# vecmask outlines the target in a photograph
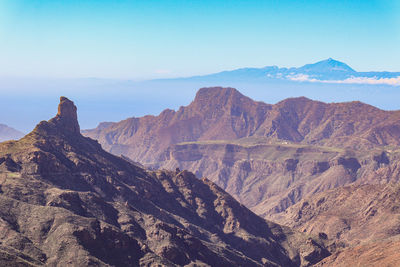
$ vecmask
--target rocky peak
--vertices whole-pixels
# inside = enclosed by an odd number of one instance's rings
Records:
[[[51,120],[63,127],[63,129],[76,133],[80,133],[80,127],[78,123],[77,116],[77,109],[73,102],[67,98],[62,96],[60,98],[60,102],[58,108],[58,112],[55,118]]]
[[[227,108],[231,108],[236,106],[240,107],[254,104],[254,101],[247,97],[243,95],[237,90],[233,88],[227,87],[208,87],[199,89],[194,100],[190,106],[195,107],[196,109],[204,111],[207,110],[214,112],[224,107]]]
[[[226,88],[222,87],[206,87],[199,89],[199,90],[196,95],[194,102],[198,101],[207,100],[211,100],[212,98],[223,99],[227,99],[233,97],[245,97],[240,92],[233,88],[227,87]]]

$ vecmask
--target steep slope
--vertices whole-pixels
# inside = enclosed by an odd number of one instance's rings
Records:
[[[0,124],[0,142],[6,141],[9,140],[16,140],[21,138],[25,135],[23,133],[8,126],[3,124]]]
[[[250,211],[213,183],[206,179],[200,180],[188,171],[149,171],[104,151],[97,142],[80,134],[75,105],[62,96],[57,116],[49,121],[41,121],[32,132],[20,140],[0,143],[0,264],[11,266],[57,265],[62,266],[151,266],[157,265],[168,266],[262,266],[306,266],[317,262],[329,254],[318,240],[303,234],[264,220]]]
[[[328,104],[304,98],[290,98],[273,105],[253,101],[232,88],[201,88],[193,101],[188,107],[181,107],[178,111],[166,110],[158,116],[148,116],[140,118],[133,118],[117,123],[102,124],[97,129],[84,131],[85,135],[98,140],[106,150],[118,155],[122,154],[137,162],[156,168],[176,169],[177,167],[195,172],[197,176],[206,176],[256,213],[267,218],[283,211],[306,196],[355,182],[359,184],[397,182],[400,176],[400,156],[398,148],[400,140],[400,111],[384,111],[360,102],[338,103]]]
[[[400,260],[400,255],[399,251],[400,241],[396,240],[389,240],[385,241],[379,241],[363,245],[352,247],[336,253],[333,255],[324,259],[320,262],[314,265],[315,267],[328,266],[332,267],[353,266],[374,267],[378,266],[393,267],[397,267]]]
[[[344,245],[349,246],[353,246],[365,243],[379,241],[399,235],[400,238],[400,186],[397,184],[387,184],[385,185],[355,185],[337,188],[304,199],[281,214],[276,220],[282,222],[289,226],[304,232],[317,234],[321,232],[325,233],[331,239],[340,241]]]
[[[360,184],[375,184],[399,181],[399,170],[400,156],[399,151],[385,152],[380,149],[364,151],[349,151],[344,149],[288,143],[269,144],[263,139],[248,138],[229,142],[215,141],[182,143],[172,146],[165,154],[163,159],[157,164],[153,164],[152,168],[160,168],[172,169],[177,167],[190,170],[200,177],[207,177],[218,184],[238,200],[261,216],[272,219],[275,214],[279,213],[307,196],[341,186],[353,183]]]
[[[188,141],[226,139],[235,139],[253,134],[264,120],[270,106],[260,102],[255,102],[231,88],[203,88],[198,92],[194,101],[188,107],[182,107],[177,111],[165,110],[158,116],[147,116],[140,118],[132,118],[116,123],[111,124],[106,127],[102,124],[98,129],[84,131],[84,135],[98,140],[105,149],[115,154],[122,154],[142,163],[156,162],[161,153],[172,144]]]
[[[345,266],[351,263],[360,266],[396,266],[400,257],[400,253],[398,249],[400,237],[400,184],[388,184],[386,185],[368,185],[343,187],[321,193],[305,199],[290,208],[280,216],[275,219],[303,232],[318,234],[331,240],[335,246],[339,244],[339,249],[334,255],[323,261],[320,265],[335,266]]]

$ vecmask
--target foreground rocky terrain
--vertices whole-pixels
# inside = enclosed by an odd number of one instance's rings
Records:
[[[25,135],[23,133],[8,126],[0,123],[0,142],[6,141],[9,140],[15,140],[19,139]]]
[[[324,247],[324,238],[315,238],[306,233],[301,233],[265,220],[257,216],[208,179],[198,179],[189,171],[149,171],[128,160],[106,153],[97,142],[81,135],[75,105],[62,96],[57,116],[49,121],[41,121],[32,132],[19,140],[0,143],[0,265],[5,266],[160,266],[308,266],[316,263],[330,254]]]
[[[276,221],[281,222],[300,231],[317,234],[327,239],[337,241],[329,246],[335,246],[335,253],[322,261],[319,265],[336,266],[397,266],[400,260],[400,184],[387,184],[385,185],[354,185],[333,189],[302,200],[275,218]]]
[[[297,203],[275,218],[276,221],[284,222],[287,225],[304,232],[313,233],[317,234],[323,232],[328,236],[336,239],[340,238],[342,245],[356,245],[378,241],[396,236],[400,234],[400,184],[387,184],[385,185],[354,185],[342,187],[326,191],[304,199]]]

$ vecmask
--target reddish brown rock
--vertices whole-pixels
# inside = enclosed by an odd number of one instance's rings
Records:
[[[232,88],[217,88],[200,88],[193,102],[177,111],[166,110],[158,116],[147,116],[140,118],[131,118],[117,123],[103,124],[96,129],[85,131],[84,134],[98,140],[106,150],[118,155],[122,154],[129,157],[133,160],[154,168],[187,169],[199,176],[206,176],[259,215],[271,218],[302,199],[313,194],[352,183],[363,184],[377,184],[398,181],[400,176],[400,156],[398,147],[400,139],[400,111],[384,111],[360,102],[336,103],[327,104],[302,97],[286,99],[274,105],[254,101]]]
[[[39,123],[34,130],[19,141],[0,143],[0,264],[7,266],[36,266],[40,265],[59,266],[178,266],[186,265],[215,266],[309,266],[329,255],[320,238],[310,236],[262,219],[241,204],[215,184],[206,179],[200,180],[189,171],[149,171],[120,157],[105,152],[97,142],[80,134],[77,127],[76,109],[72,102],[62,97],[58,115],[53,119]]]

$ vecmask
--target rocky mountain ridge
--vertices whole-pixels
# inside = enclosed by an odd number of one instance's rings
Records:
[[[351,79],[359,79],[359,83],[368,83],[368,79],[372,79],[376,81],[388,79],[392,78],[396,79],[400,76],[400,72],[377,71],[359,72],[355,70],[345,63],[331,58],[304,65],[300,67],[287,67],[269,66],[258,68],[243,68],[219,72],[206,75],[196,76],[183,78],[165,79],[167,81],[176,80],[213,82],[213,84],[218,84],[218,82],[231,81],[256,81],[260,82],[283,81],[308,82],[333,83],[340,81],[351,83]],[[398,81],[397,83],[393,83],[393,85],[398,85]]]
[[[75,105],[68,98],[61,97],[57,116],[48,121],[41,121],[33,131],[18,141],[9,141],[0,144],[0,264],[10,266],[35,266],[48,265],[77,266],[245,266],[309,266],[329,255],[321,240],[262,219],[240,204],[216,185],[207,179],[198,179],[189,171],[149,171],[124,159],[105,152],[97,142],[80,134]]]
[[[140,118],[132,118],[116,123],[103,124],[97,129],[84,131],[84,135],[97,139],[106,150],[118,155],[122,154],[133,160],[154,168],[174,169],[178,167],[192,171],[198,176],[204,176],[216,183],[258,214],[267,218],[271,218],[307,196],[351,183],[364,184],[369,183],[376,184],[398,181],[399,173],[400,111],[384,111],[360,102],[336,103],[328,104],[304,98],[293,98],[284,100],[274,105],[254,101],[232,88],[202,88],[198,92],[193,102],[186,107],[182,107],[177,111],[165,110],[158,116],[147,116]]]
[[[400,111],[384,111],[369,105],[360,102],[336,103],[327,104],[302,97],[286,99],[274,105],[254,101],[232,88],[202,88],[198,92],[193,102],[186,107],[182,107],[177,111],[165,110],[157,116],[147,116],[139,118],[130,118],[118,123],[101,124],[99,128],[84,131],[85,135],[97,139],[108,150],[115,154],[123,154],[133,159],[146,163],[157,161],[158,157],[166,147],[183,142],[210,140],[234,140],[250,136],[265,137],[271,140],[282,140],[313,145],[320,145],[343,148],[368,149],[379,146],[398,146],[400,142]],[[140,144],[141,147],[131,148],[131,143]]]

